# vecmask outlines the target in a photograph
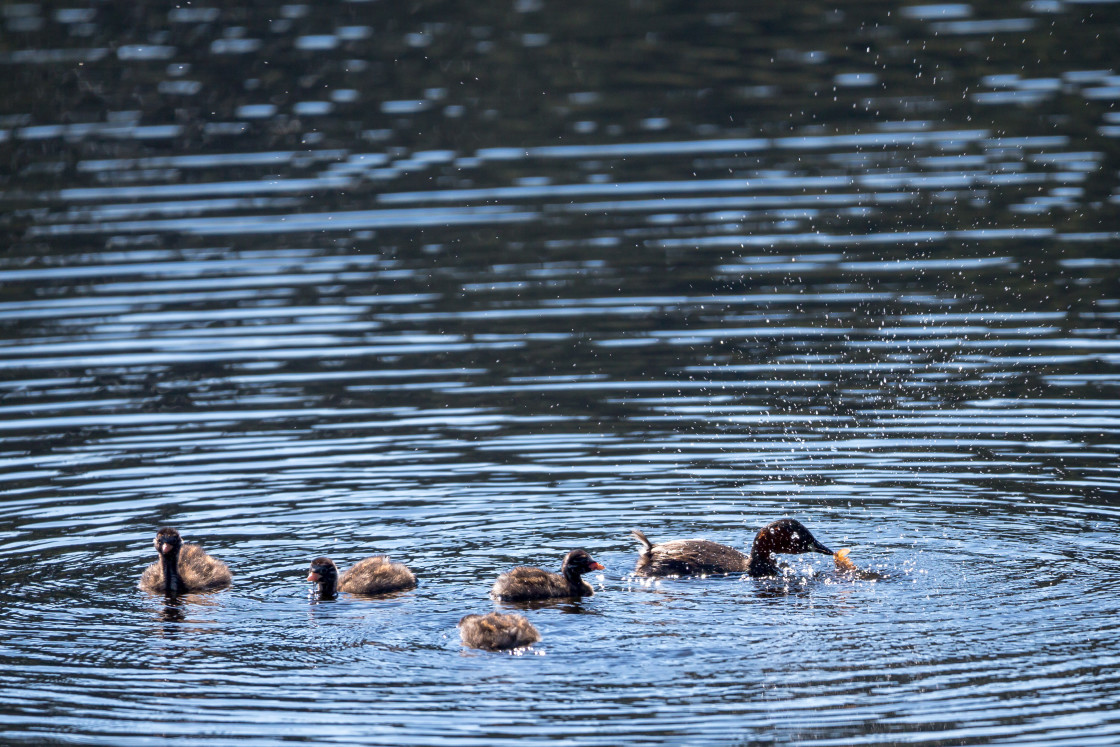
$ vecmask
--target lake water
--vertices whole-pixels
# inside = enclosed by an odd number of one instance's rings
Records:
[[[0,559],[0,741],[6,744],[167,745],[932,745],[1120,743],[1120,178],[1120,5],[1096,2],[793,5],[614,3],[575,6],[530,0],[494,5],[365,3],[138,6],[80,1],[63,5],[18,2],[0,8]],[[633,579],[635,526],[656,540],[703,536],[745,549],[761,525],[790,515],[883,579],[862,582],[835,575],[827,556],[793,556],[785,579]],[[168,601],[136,588],[159,526],[171,525],[231,565],[233,587]],[[576,546],[604,564],[594,598],[521,608],[488,600],[495,575],[519,563],[553,568]],[[395,597],[317,602],[304,580],[311,557],[327,554],[344,566],[379,551],[411,565],[421,585]],[[543,642],[516,654],[464,650],[454,625],[464,613],[521,610],[541,631]]]

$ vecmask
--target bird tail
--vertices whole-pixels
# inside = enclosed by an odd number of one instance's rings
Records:
[[[642,531],[634,528],[631,532],[631,536],[635,538],[643,547],[643,554],[649,553],[652,549],[653,545]]]

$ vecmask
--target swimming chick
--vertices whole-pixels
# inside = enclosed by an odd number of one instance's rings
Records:
[[[416,577],[405,564],[391,562],[387,556],[379,555],[361,560],[340,576],[336,565],[330,558],[320,557],[312,560],[307,580],[318,584],[320,598],[327,599],[335,597],[338,591],[366,595],[374,595],[409,589],[416,586]]]
[[[495,651],[524,647],[541,640],[540,632],[522,615],[493,612],[485,615],[468,614],[459,621],[458,626],[463,644],[473,648]]]
[[[793,519],[781,519],[762,528],[756,536],[749,557],[728,546],[702,539],[675,540],[655,545],[648,540],[643,532],[635,529],[631,534],[643,545],[634,573],[639,576],[675,576],[747,573],[753,577],[779,576],[781,572],[774,559],[774,554],[797,554],[811,552],[833,555],[832,551],[819,542],[803,524]]]
[[[184,544],[178,530],[166,527],[158,530],[153,543],[160,558],[145,569],[139,583],[140,587],[149,591],[171,595],[183,593],[214,590],[230,585],[232,576],[225,563],[205,553],[200,546],[193,544]]]
[[[568,552],[563,561],[560,573],[549,572],[533,567],[517,567],[500,575],[491,589],[491,597],[503,601],[521,601],[537,599],[560,598],[594,595],[593,587],[581,578],[583,574],[593,570],[603,570],[604,566],[593,560],[585,550],[577,549]]]

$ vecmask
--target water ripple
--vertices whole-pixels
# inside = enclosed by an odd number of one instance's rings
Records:
[[[6,743],[450,745],[1116,743],[1120,479],[1120,288],[1116,287],[1118,75],[1099,65],[1116,20],[1102,4],[1029,2],[1009,16],[982,4],[917,5],[892,13],[856,3],[830,13],[753,7],[572,10],[520,0],[507,13],[369,5],[357,19],[317,5],[146,9],[143,23],[105,7],[4,6],[0,204],[0,550],[7,583],[0,585],[0,722]],[[761,525],[794,516],[871,574],[844,577],[826,556],[790,556],[782,578],[637,579],[634,527],[658,541],[700,536],[746,550]],[[231,588],[169,600],[136,587],[165,524],[231,565]],[[487,596],[497,573],[523,563],[553,569],[577,546],[601,561],[593,597],[546,604],[498,605]],[[344,568],[376,552],[410,564],[420,585],[384,598],[317,599],[305,579],[311,558],[328,554]],[[455,625],[463,614],[498,609],[526,614],[544,640],[515,653],[464,650]]]

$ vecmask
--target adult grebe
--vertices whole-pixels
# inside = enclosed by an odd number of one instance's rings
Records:
[[[675,540],[659,544],[652,544],[641,530],[633,530],[632,534],[642,545],[635,572],[638,576],[674,576],[746,573],[753,577],[779,576],[781,572],[774,559],[774,554],[797,554],[811,552],[833,555],[832,551],[818,541],[804,525],[793,519],[781,519],[762,528],[756,536],[749,556],[728,546],[702,539]]]

